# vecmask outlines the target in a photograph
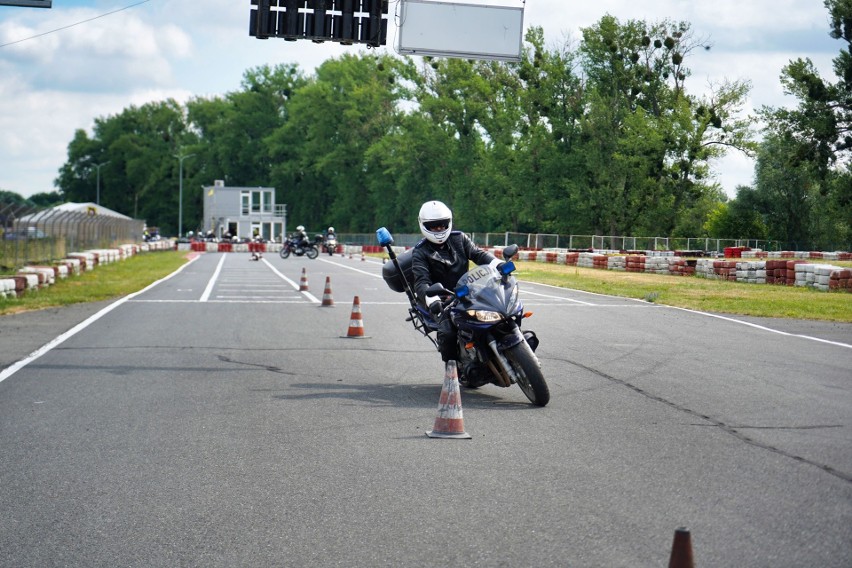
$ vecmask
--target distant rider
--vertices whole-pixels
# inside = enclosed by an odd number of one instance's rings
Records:
[[[303,225],[296,226],[296,231],[293,236],[293,241],[300,247],[305,247],[309,246],[310,242],[307,234]]]
[[[449,290],[454,289],[458,281],[469,269],[469,262],[473,261],[477,265],[489,264],[499,270],[503,263],[490,253],[477,247],[470,238],[462,232],[452,230],[452,211],[441,201],[428,201],[421,206],[418,217],[419,225],[424,238],[415,245],[412,255],[412,270],[415,280],[414,287],[418,300],[428,307],[433,316],[438,319],[437,342],[443,361],[458,360],[457,331],[449,316],[441,318],[442,304],[437,296],[426,296],[426,290],[432,283],[439,283]]]

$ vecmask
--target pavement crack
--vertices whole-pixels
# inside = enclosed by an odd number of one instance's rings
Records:
[[[298,374],[298,373],[286,371],[276,366],[266,365],[236,360],[219,354],[217,357],[220,361],[245,366],[256,368],[260,368],[270,372],[281,374],[294,376]]]
[[[733,426],[648,392],[624,380],[614,377],[603,372],[576,362],[560,359],[564,362],[572,364],[607,380],[627,388],[647,398],[671,407],[695,417],[700,418],[741,441],[749,445],[767,450],[771,452],[817,468],[831,475],[852,484],[852,475],[838,470],[826,464],[819,463],[791,453],[777,447],[757,441],[749,437],[739,430],[760,429],[807,429],[844,427],[840,425],[787,427],[771,427]]]

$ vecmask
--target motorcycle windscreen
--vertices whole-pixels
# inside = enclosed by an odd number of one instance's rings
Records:
[[[489,265],[482,265],[474,268],[461,277],[456,286],[456,290],[466,287],[469,293],[464,300],[465,306],[469,308],[507,313],[512,306],[508,306],[509,298],[514,287],[513,282],[507,282],[505,286],[498,271]]]

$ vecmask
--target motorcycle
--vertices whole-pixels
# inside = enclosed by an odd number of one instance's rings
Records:
[[[522,320],[533,315],[525,311],[519,297],[517,280],[510,274],[516,269],[511,259],[518,253],[518,245],[510,245],[503,250],[504,263],[500,272],[488,265],[476,266],[461,277],[454,290],[448,290],[440,284],[434,284],[428,288],[427,295],[442,297],[442,317],[451,317],[458,331],[459,353],[457,364],[460,385],[474,389],[489,383],[505,389],[516,383],[533,405],[544,407],[550,401],[550,393],[535,351],[539,343],[536,333],[529,330],[520,331]],[[378,242],[386,248],[391,262],[384,264],[382,277],[392,290],[406,293],[410,304],[408,321],[437,347],[437,341],[430,334],[437,331],[438,325],[429,310],[417,302],[413,287],[413,275],[411,271],[412,248],[397,256],[392,248],[393,238],[388,230],[383,227],[377,230]]]
[[[335,235],[327,235],[323,243],[323,249],[327,252],[329,256],[333,256],[334,252],[336,251],[337,245],[337,240]]]
[[[296,256],[306,256],[310,259],[314,259],[318,257],[319,251],[316,244],[308,242],[307,244],[301,242],[301,239],[297,237],[291,237],[285,240],[280,251],[280,257],[286,259],[292,254]]]

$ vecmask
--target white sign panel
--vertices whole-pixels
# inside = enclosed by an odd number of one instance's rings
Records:
[[[414,55],[454,57],[476,59],[489,59],[520,62],[523,36],[523,7],[494,6],[418,0],[401,0],[397,51],[403,54]]]

